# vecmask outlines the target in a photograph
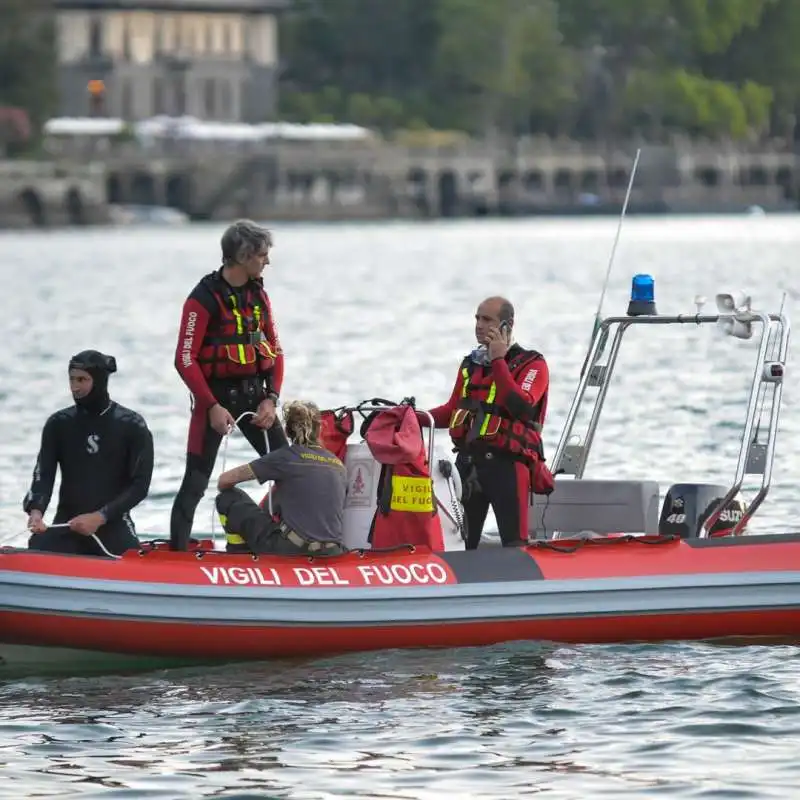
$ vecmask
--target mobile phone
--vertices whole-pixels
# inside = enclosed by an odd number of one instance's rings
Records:
[[[508,321],[504,320],[500,322],[499,329],[500,333],[504,335],[507,339],[510,332],[510,325]]]

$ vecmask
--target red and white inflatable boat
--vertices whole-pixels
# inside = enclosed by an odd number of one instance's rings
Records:
[[[387,551],[370,551],[366,539],[374,465],[361,449],[347,450],[348,470],[361,489],[349,495],[361,517],[348,516],[349,554],[328,558],[233,555],[215,550],[212,540],[201,540],[191,553],[172,553],[156,542],[113,559],[46,554],[10,547],[0,550],[0,662],[12,667],[17,659],[49,659],[65,651],[207,661],[309,656],[386,648],[453,647],[521,640],[579,643],[681,640],[789,640],[800,637],[800,534],[742,535],[769,488],[789,333],[787,316],[756,313],[741,305],[726,310],[724,295],[717,315],[610,317],[598,330],[553,460],[557,489],[547,498],[534,497],[530,546],[516,550],[487,545],[467,553],[458,535],[458,514],[448,497],[442,519],[452,525],[442,552],[407,545]],[[760,321],[762,332],[735,480],[729,487],[712,484],[675,484],[661,502],[659,485],[652,481],[605,481],[583,478],[588,453],[624,331],[632,325],[713,324],[742,339]],[[583,443],[575,444],[573,426],[588,386],[599,389]],[[738,499],[744,475],[761,474],[761,487],[747,507]],[[755,425],[763,409],[756,401],[762,388],[773,397],[767,425]],[[607,364],[598,364],[610,329],[616,328]],[[766,440],[759,443],[756,430],[766,430]]]

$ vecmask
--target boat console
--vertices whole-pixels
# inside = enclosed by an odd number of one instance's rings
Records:
[[[751,297],[742,293],[716,295],[717,314],[703,315],[699,306],[695,314],[659,315],[656,310],[653,278],[647,274],[634,276],[627,316],[607,317],[597,327],[559,441],[549,464],[556,478],[556,488],[549,497],[534,497],[529,531],[534,538],[547,538],[591,532],[595,534],[620,533],[667,533],[703,538],[722,532],[739,536],[769,491],[791,325],[782,307],[777,315],[751,309]],[[742,434],[738,462],[731,485],[705,484],[676,484],[670,488],[660,512],[659,485],[654,481],[595,480],[584,477],[593,442],[625,332],[633,326],[655,327],[666,325],[714,326],[728,337],[745,341],[753,337],[755,326],[761,331]],[[761,486],[747,506],[739,498],[745,476],[761,476]],[[575,433],[577,417],[584,404],[589,405],[589,417],[584,434]],[[767,424],[762,426],[761,415],[769,399],[770,407]],[[606,343],[614,332],[607,358],[603,361]]]

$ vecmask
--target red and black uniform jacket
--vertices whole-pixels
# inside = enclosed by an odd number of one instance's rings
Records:
[[[251,280],[242,287],[233,287],[224,280],[221,269],[207,275],[197,284],[184,303],[175,358],[175,367],[200,407],[208,408],[217,402],[210,385],[219,381],[255,378],[264,382],[265,391],[280,395],[283,377],[284,362],[270,303],[261,280]]]
[[[542,354],[534,350],[526,350],[515,344],[508,351],[505,357],[493,360],[489,366],[476,363],[467,355],[462,362],[453,391],[447,403],[430,410],[436,427],[447,427],[457,451],[484,449],[501,451],[531,467],[535,491],[545,493],[551,491],[552,476],[544,465],[544,456],[541,433],[547,410],[549,383],[549,370]]]

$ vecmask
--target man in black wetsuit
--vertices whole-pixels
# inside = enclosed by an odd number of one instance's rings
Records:
[[[107,389],[108,377],[117,370],[115,358],[88,349],[72,357],[68,368],[70,389],[76,404],[55,412],[46,421],[30,488],[23,501],[23,510],[29,515],[28,527],[32,532],[28,545],[29,549],[85,555],[104,555],[91,534],[96,534],[107,550],[117,555],[140,544],[129,512],[148,495],[154,463],[153,439],[145,421],[139,414],[111,400]],[[52,496],[57,467],[61,468],[61,487],[53,525],[68,524],[68,528],[49,528],[42,519]]]

